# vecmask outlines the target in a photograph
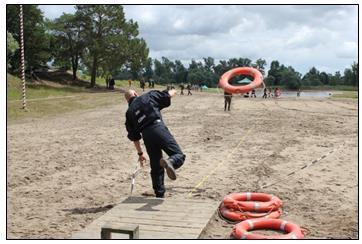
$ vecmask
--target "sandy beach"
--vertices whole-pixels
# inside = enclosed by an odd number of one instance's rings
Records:
[[[177,198],[212,199],[220,202],[224,196],[232,192],[263,192],[277,195],[283,202],[282,218],[293,222],[306,230],[305,239],[358,239],[358,101],[350,99],[300,98],[295,97],[272,99],[233,97],[231,112],[223,112],[224,101],[221,94],[195,92],[192,96],[175,96],[170,107],[163,110],[163,119],[186,155],[185,165],[177,171],[178,177],[176,181],[166,180],[166,198]],[[12,122],[7,124],[7,239],[66,239],[106,212],[130,193],[130,176],[137,163],[137,155],[132,143],[127,139],[124,125],[127,106],[122,94],[115,98],[114,105],[64,114],[45,118]],[[233,225],[225,222],[215,214],[200,237],[204,239],[228,239]],[[148,165],[137,177],[133,196],[146,196],[153,193]],[[325,158],[301,171],[302,167],[328,154]],[[289,172],[297,172],[286,178]]]

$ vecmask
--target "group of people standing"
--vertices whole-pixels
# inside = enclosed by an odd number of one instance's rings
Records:
[[[280,88],[277,87],[273,89],[275,90],[272,93],[272,88],[264,88],[263,92],[264,91],[262,98],[274,97],[276,98],[281,96],[281,92]]]
[[[191,84],[187,84],[186,89],[188,90],[188,94],[186,95],[192,95],[191,91],[192,87]],[[183,91],[185,88],[184,84],[181,84],[180,87],[181,90],[180,95],[184,95]]]
[[[140,88],[144,91],[146,84],[145,78],[142,77],[140,80]],[[149,83],[148,87],[150,88],[154,88],[155,84],[155,81],[152,79],[148,79],[148,85]]]
[[[262,98],[266,99],[266,98],[270,97],[274,97],[276,98],[281,96],[281,92],[280,88],[274,88],[274,89],[273,93],[271,88],[264,88],[264,92]],[[229,112],[230,110],[231,102],[233,94],[228,92],[224,91],[224,111],[228,110]],[[242,95],[245,97],[252,97],[256,98],[256,94],[255,89],[252,89],[252,91],[250,93],[248,92]],[[297,94],[299,97],[300,92]]]

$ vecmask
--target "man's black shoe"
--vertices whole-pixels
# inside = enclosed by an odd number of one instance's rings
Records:
[[[176,174],[175,170],[172,165],[170,161],[168,160],[170,159],[165,159],[161,158],[160,163],[161,167],[165,168],[168,176],[171,180],[176,180]]]

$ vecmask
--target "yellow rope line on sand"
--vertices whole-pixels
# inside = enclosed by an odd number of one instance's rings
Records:
[[[204,182],[208,181],[207,180],[216,170],[217,169],[224,164],[235,151],[241,144],[246,136],[248,135],[251,130],[251,128],[248,129],[248,130],[240,140],[239,142],[233,149],[226,157],[223,161],[222,161],[207,175],[189,192],[188,197],[191,197],[194,191],[195,192]]]

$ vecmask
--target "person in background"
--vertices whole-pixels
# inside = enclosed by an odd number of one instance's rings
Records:
[[[111,79],[109,81],[109,89],[114,90],[115,80],[112,76]]]
[[[274,93],[274,95],[276,98],[281,96],[281,90],[279,88],[275,88]]]
[[[191,90],[191,84],[188,84],[187,86],[188,94],[186,95],[192,95]]]
[[[300,97],[301,89],[299,88],[297,92],[297,97]]]
[[[252,89],[251,96],[249,97],[253,97],[256,98],[256,96],[255,89]]]
[[[145,81],[143,77],[140,79],[140,87],[144,92],[145,86]]]
[[[184,92],[184,84],[181,83],[180,86],[180,91],[181,89],[180,95],[184,95],[183,90]]]
[[[263,91],[264,92],[262,98],[266,99],[267,97],[267,88],[264,88]]]
[[[232,94],[225,91],[224,92],[224,111],[226,111],[227,107],[229,112],[230,110],[231,102],[232,98]]]

